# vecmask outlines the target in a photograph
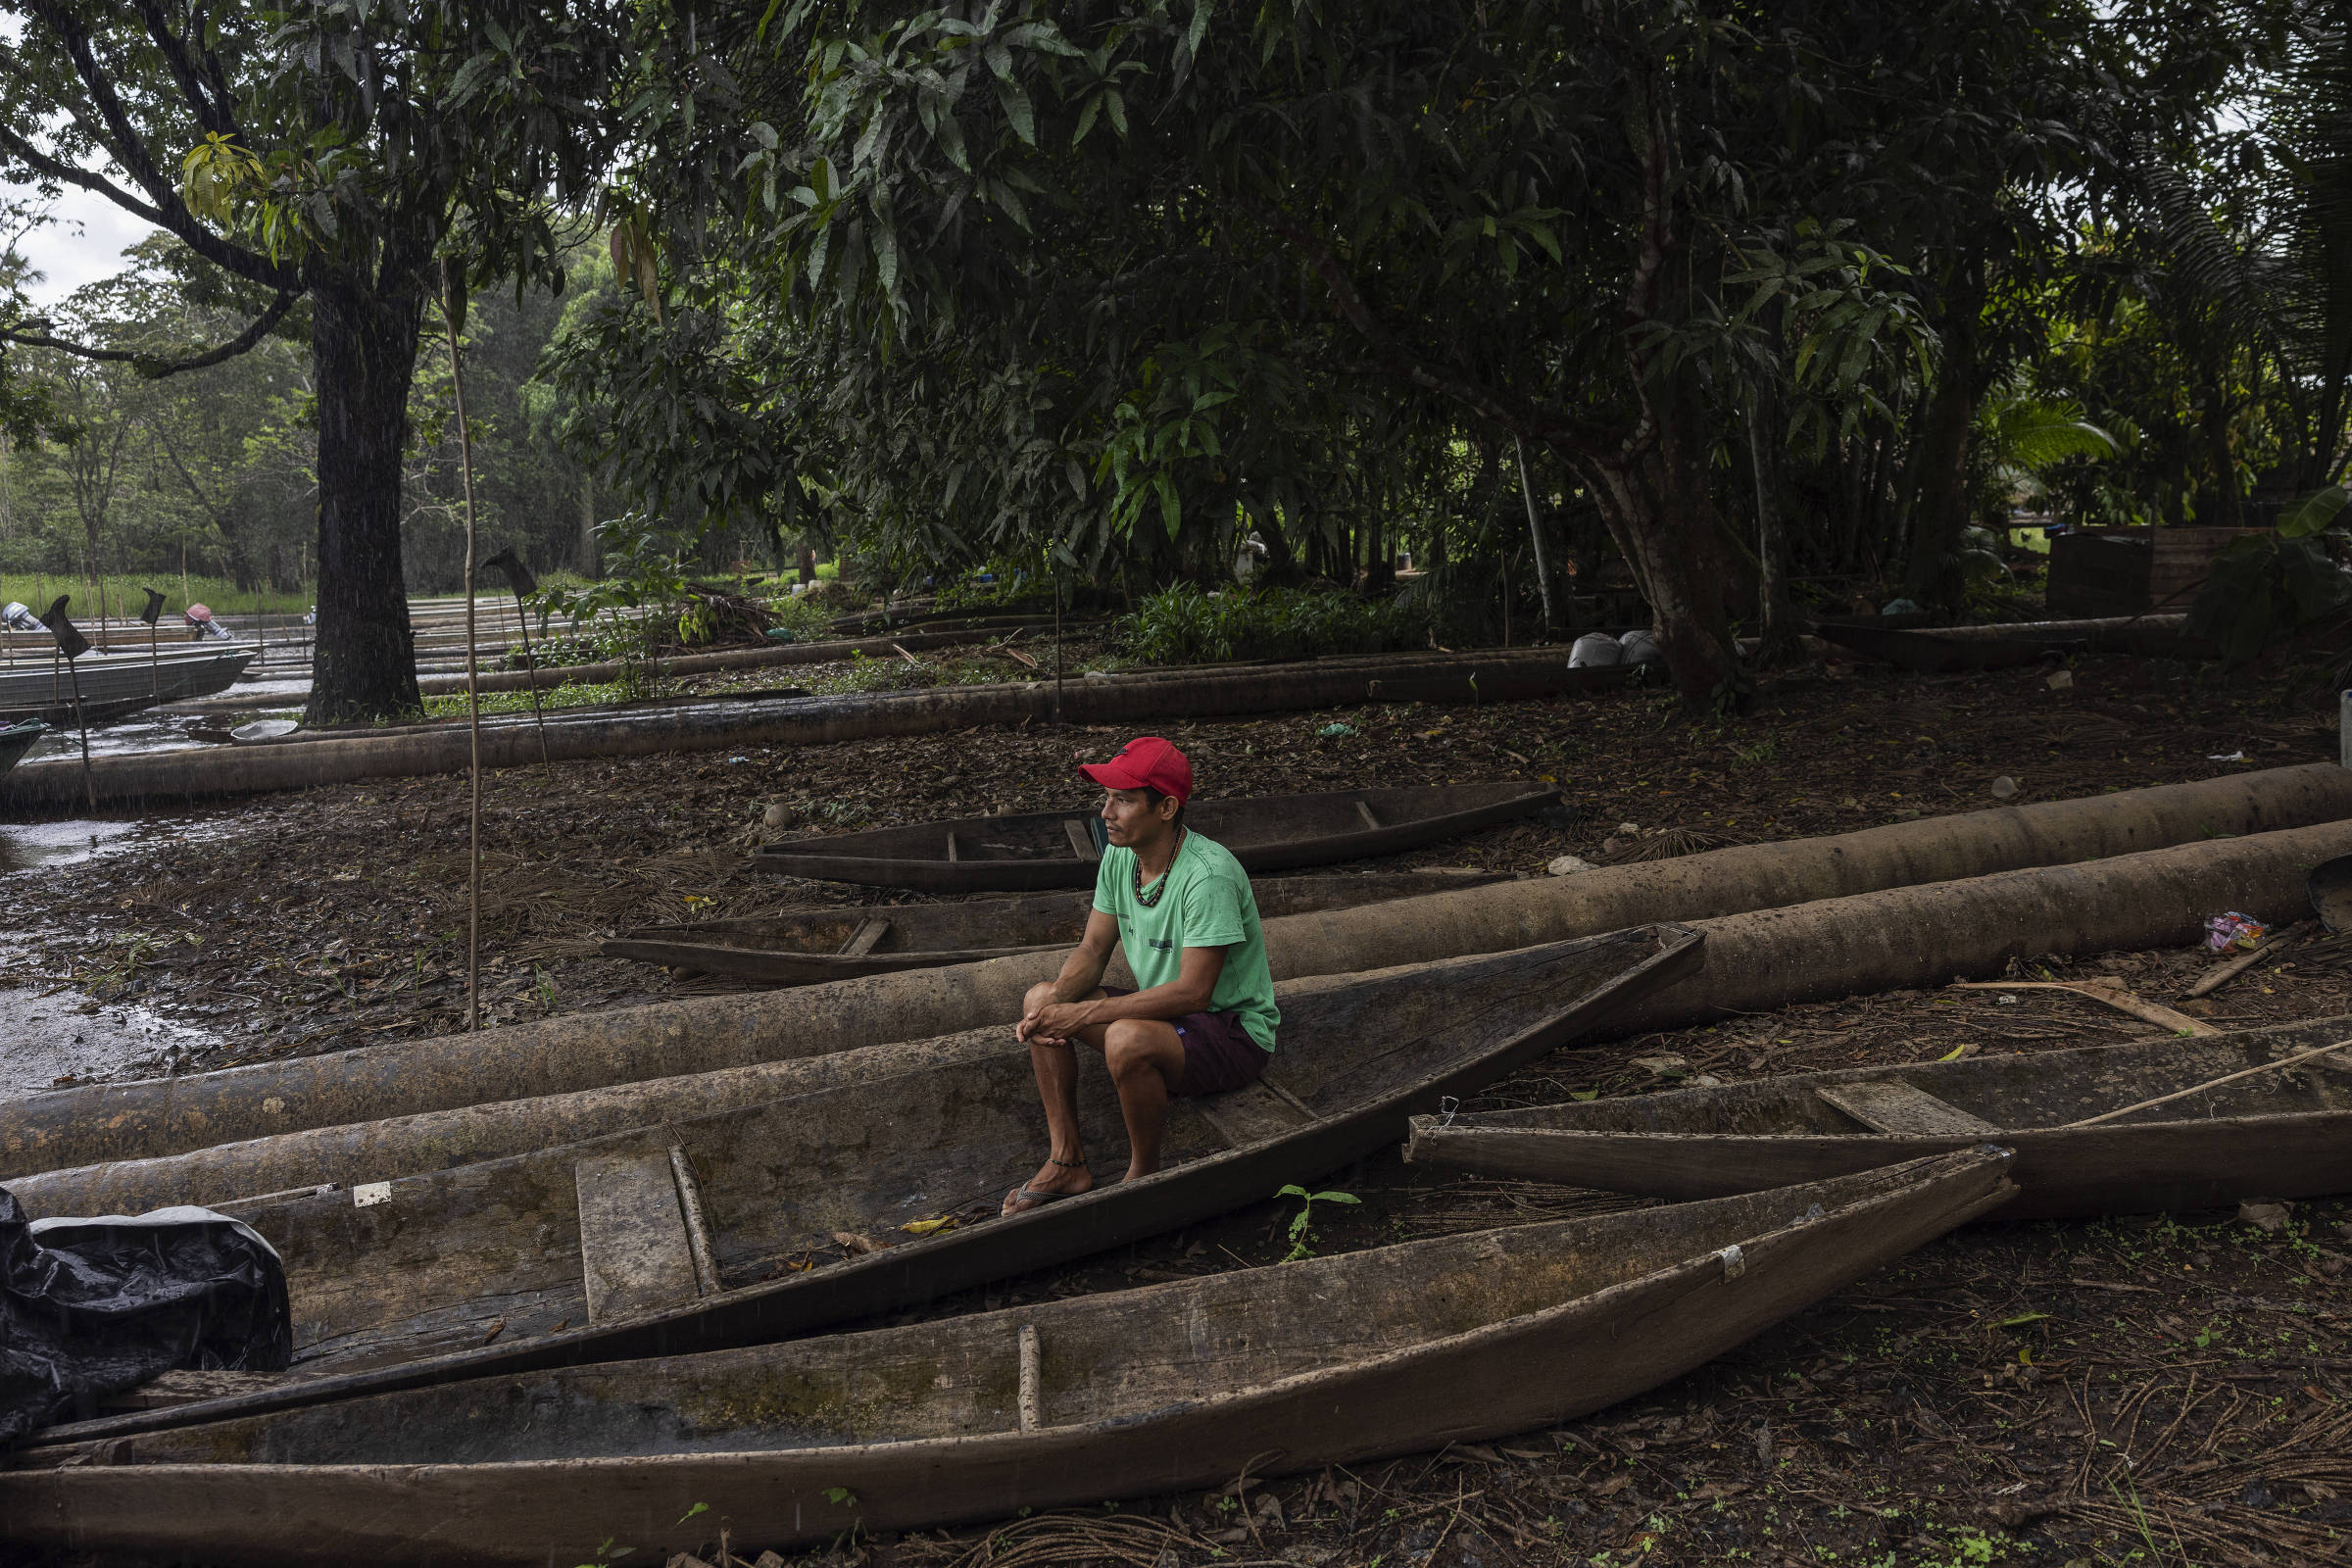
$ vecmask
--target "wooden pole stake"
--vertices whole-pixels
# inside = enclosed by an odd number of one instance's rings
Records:
[[[448,331],[455,409],[460,438],[466,523],[465,571],[466,664],[470,757],[466,1013],[466,1030],[471,1033],[479,1028],[479,926],[481,785],[478,669],[476,653],[475,589],[476,519],[469,433],[460,366],[459,316],[462,306],[446,255],[443,259],[444,316]]]
[[[86,713],[79,689],[77,667],[74,660],[69,659],[66,663],[72,679],[76,725],[79,731],[81,767],[89,809],[94,816],[97,809],[89,750]]]
[[[1547,560],[1523,444],[1515,435],[1514,444],[1525,506],[1528,517],[1544,622],[1546,632],[1556,628]]]
[[[551,761],[544,725],[544,718],[536,677],[535,660],[531,650],[522,597],[517,591],[514,598],[529,688],[542,757],[543,765],[549,765]]]

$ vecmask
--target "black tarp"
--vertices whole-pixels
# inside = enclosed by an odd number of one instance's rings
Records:
[[[51,1422],[95,1416],[100,1396],[130,1389],[172,1368],[281,1371],[291,1358],[292,1337],[283,1265],[272,1248],[247,1225],[210,1210],[183,1206],[141,1215],[27,1221],[13,1196],[0,1188],[0,1443]]]

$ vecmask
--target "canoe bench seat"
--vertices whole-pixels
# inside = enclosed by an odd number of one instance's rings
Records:
[[[1815,1093],[1823,1101],[1871,1131],[1886,1135],[1980,1138],[1997,1134],[1996,1127],[1904,1081],[1890,1078],[1859,1081],[1817,1087]]]
[[[590,1322],[687,1303],[717,1289],[710,1232],[691,1168],[682,1148],[595,1154],[575,1163],[585,1295]]]
[[[1196,1110],[1234,1148],[1298,1131],[1322,1118],[1272,1080],[1269,1074],[1262,1074],[1257,1080],[1240,1089],[1191,1102]]]

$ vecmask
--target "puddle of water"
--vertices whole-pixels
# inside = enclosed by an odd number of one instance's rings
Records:
[[[143,825],[143,820],[80,820],[0,825],[0,876],[46,866],[85,860],[128,846],[125,841]]]
[[[84,1082],[162,1076],[169,1071],[173,1050],[190,1054],[218,1043],[205,1031],[169,1021],[134,1005],[107,1003],[91,1013],[80,1010],[88,1004],[78,991],[70,989],[46,997],[33,988],[0,988],[0,1015],[9,1018],[12,1026],[0,1036],[0,1095],[46,1091],[66,1077]]]
[[[90,756],[94,759],[124,754],[183,749],[205,744],[189,737],[183,729],[191,720],[185,715],[164,717],[141,715],[89,731]],[[80,754],[78,731],[62,726],[35,744],[26,755],[26,760],[54,759],[76,760]]]

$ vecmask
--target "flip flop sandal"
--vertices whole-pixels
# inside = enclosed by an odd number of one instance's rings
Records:
[[[1029,1201],[1034,1207],[1084,1195],[1079,1194],[1034,1190],[1024,1185],[1011,1195],[1012,1201]],[[1003,1213],[999,1217],[1011,1217],[1015,1214],[1032,1211],[1028,1209],[1020,1209]]]

